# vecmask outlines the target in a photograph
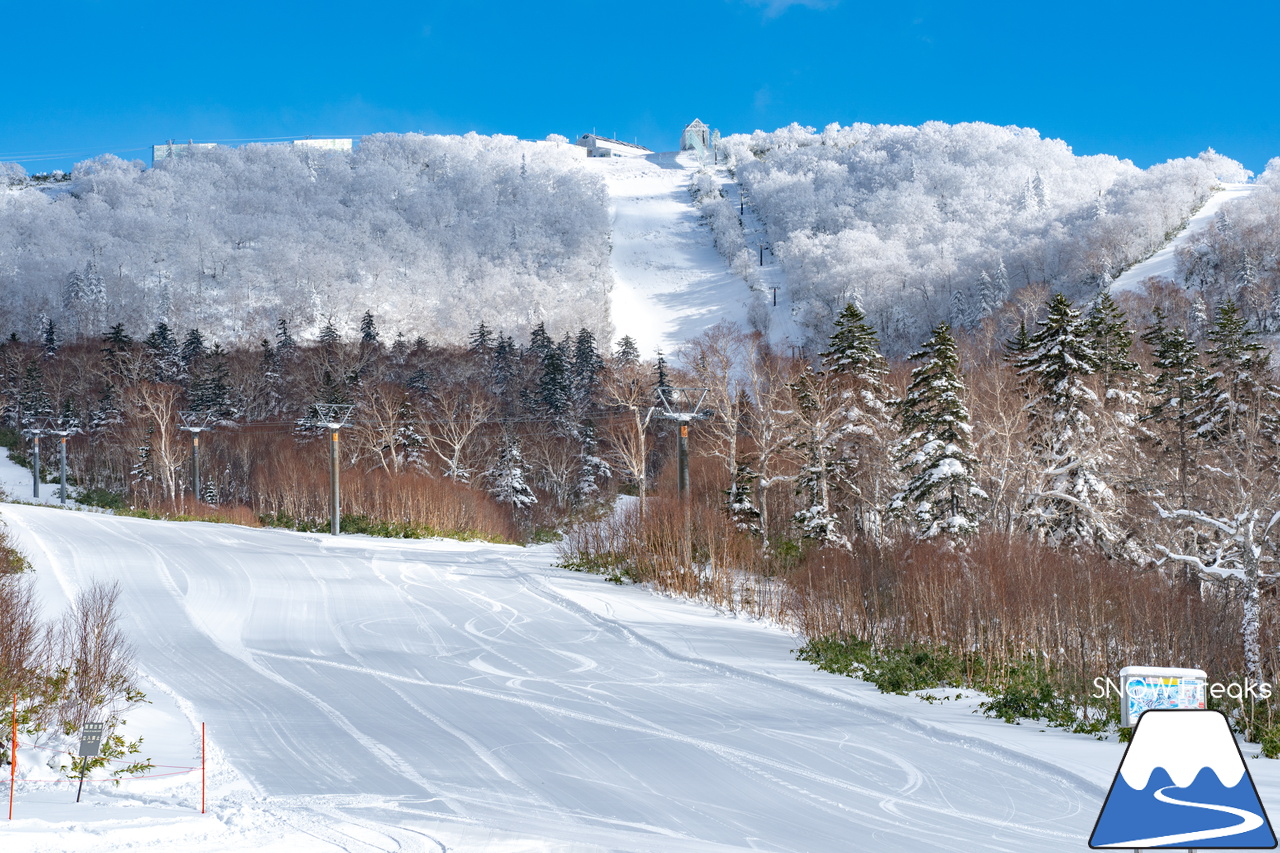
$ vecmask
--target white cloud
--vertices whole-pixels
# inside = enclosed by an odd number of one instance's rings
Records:
[[[838,4],[839,0],[746,0],[751,6],[762,6],[765,10],[765,17],[770,18],[779,16],[793,7],[802,7],[815,10],[823,10],[833,8]]]

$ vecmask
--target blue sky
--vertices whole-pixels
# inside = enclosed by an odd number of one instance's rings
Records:
[[[683,125],[696,116],[727,134],[788,125],[983,121],[1026,126],[1067,141],[1078,154],[1111,153],[1143,166],[1213,147],[1258,172],[1280,151],[1280,89],[1272,56],[1280,23],[1280,3],[1087,0],[1068,4],[833,0],[687,0],[683,2],[438,2],[308,3],[228,0],[212,3],[81,0],[7,8],[2,68],[7,85],[0,117],[0,160],[21,162],[30,172],[61,168],[104,151],[149,161],[149,145],[172,138],[214,141],[399,132],[510,134],[528,138],[596,132],[670,151]]]

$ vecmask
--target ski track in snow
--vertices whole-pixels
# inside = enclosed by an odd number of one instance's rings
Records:
[[[2,514],[36,566],[41,593],[52,605],[95,577],[120,581],[129,634],[145,671],[190,708],[187,719],[208,721],[211,741],[227,766],[209,805],[230,829],[271,838],[306,838],[320,850],[845,851],[849,849],[1047,851],[1084,843],[1103,793],[1095,785],[1009,750],[900,718],[838,689],[818,689],[786,675],[761,671],[760,660],[789,667],[790,638],[778,632],[553,570],[548,549],[321,536],[193,523],[174,524],[8,505]],[[677,621],[633,617],[636,601],[672,609]],[[215,832],[190,849],[219,850]]]

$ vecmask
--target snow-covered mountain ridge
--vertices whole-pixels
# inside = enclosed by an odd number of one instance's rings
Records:
[[[933,122],[917,128],[863,125],[799,128],[724,137],[712,164],[700,164],[693,153],[585,159],[563,141],[524,142],[508,137],[367,136],[352,154],[266,146],[207,149],[145,169],[105,156],[80,164],[66,185],[0,192],[0,326],[32,338],[48,317],[66,334],[96,334],[116,321],[140,336],[162,319],[176,329],[197,327],[221,342],[256,342],[283,316],[295,330],[314,335],[329,318],[349,334],[367,309],[388,332],[458,343],[479,322],[521,338],[541,321],[556,336],[586,327],[602,340],[632,335],[645,352],[668,350],[722,318],[767,332],[776,340],[820,345],[844,303],[859,301],[892,353],[911,349],[942,319],[957,327],[975,326],[1021,286],[1042,281],[1074,298],[1092,294],[1118,271],[1162,248],[1169,233],[1201,206],[1217,184],[1247,180],[1241,165],[1211,152],[1143,170],[1112,156],[1076,157],[1065,143],[1024,128]]]

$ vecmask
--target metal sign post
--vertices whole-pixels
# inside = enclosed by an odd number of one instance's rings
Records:
[[[80,802],[84,779],[87,774],[89,759],[99,755],[105,724],[100,722],[89,722],[83,726],[79,751],[79,756],[83,758],[81,773],[77,794],[76,803]]]

